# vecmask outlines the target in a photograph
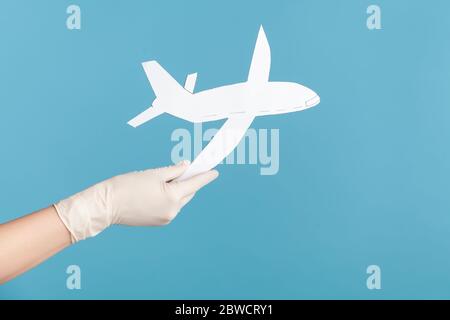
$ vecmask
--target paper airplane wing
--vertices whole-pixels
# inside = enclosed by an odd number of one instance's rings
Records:
[[[239,143],[254,119],[254,115],[243,114],[243,115],[234,116],[229,118],[228,119],[214,137],[192,163],[182,176],[176,179],[180,181],[210,170],[216,166],[226,157],[230,154]]]
[[[266,35],[262,26],[261,26],[259,31],[258,36],[254,50],[251,64],[248,77],[248,82],[257,82],[264,83],[269,81],[270,68],[271,62],[271,53],[269,44]]]

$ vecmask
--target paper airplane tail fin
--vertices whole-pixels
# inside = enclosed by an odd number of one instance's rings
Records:
[[[188,88],[186,89],[182,86],[165,70],[155,61],[143,62],[143,67],[156,96],[156,98],[153,102],[153,106],[149,108],[128,122],[128,124],[134,127],[137,127],[150,120],[166,112],[183,119],[190,121],[190,119],[182,112],[177,112],[177,110],[170,110],[170,104],[164,103],[166,101],[170,101],[174,98],[188,98],[193,95],[188,89],[194,90],[193,89],[195,84],[196,76],[191,75],[187,84]]]
[[[165,69],[161,67],[158,62],[154,61],[143,62],[143,67],[145,71],[146,75],[149,80],[156,97],[167,97],[172,96],[178,94],[185,95],[190,93],[182,87]]]

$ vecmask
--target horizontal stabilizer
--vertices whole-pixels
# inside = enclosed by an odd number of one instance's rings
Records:
[[[191,93],[195,92],[194,91],[197,78],[197,73],[192,73],[187,76],[186,79],[185,83],[184,88]]]
[[[161,109],[156,107],[151,107],[146,110],[128,122],[128,124],[136,128],[137,127],[150,120],[165,112]]]

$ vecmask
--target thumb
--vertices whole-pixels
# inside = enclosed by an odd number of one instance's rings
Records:
[[[184,160],[175,165],[165,167],[158,169],[158,170],[162,177],[166,182],[170,181],[180,176],[185,172],[188,167],[190,163],[188,160]]]

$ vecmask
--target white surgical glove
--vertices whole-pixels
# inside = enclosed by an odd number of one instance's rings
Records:
[[[71,242],[76,242],[96,235],[112,224],[118,224],[134,226],[156,226],[168,224],[174,219],[182,207],[192,199],[196,191],[213,180],[218,176],[218,172],[214,170],[203,173],[183,181],[171,181],[182,175],[189,165],[185,160],[177,165],[155,169],[133,172],[117,176],[97,184],[54,205],[59,216],[73,237]]]

